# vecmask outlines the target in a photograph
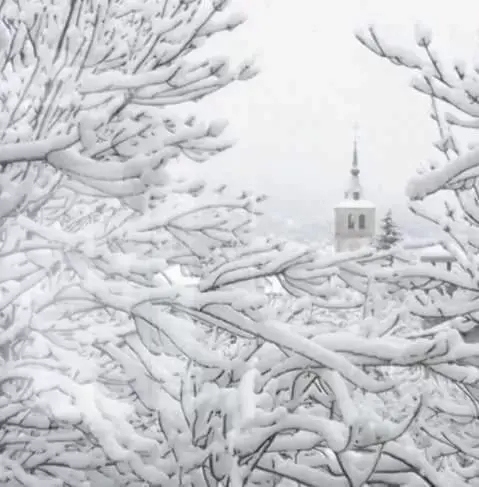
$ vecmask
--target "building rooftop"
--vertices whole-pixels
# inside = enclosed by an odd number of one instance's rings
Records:
[[[420,250],[419,255],[422,260],[454,260],[454,258],[449,251],[448,251],[443,247],[440,244],[429,246]]]
[[[352,199],[346,199],[341,202],[334,207],[337,208],[375,208],[375,204],[367,200],[361,199],[356,200]]]

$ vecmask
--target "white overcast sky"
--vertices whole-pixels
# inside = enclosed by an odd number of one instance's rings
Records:
[[[281,216],[307,221],[330,221],[334,204],[342,198],[350,166],[354,123],[358,122],[360,136],[359,151],[362,182],[368,198],[376,203],[381,213],[392,206],[402,220],[406,212],[405,185],[420,163],[432,155],[431,142],[437,134],[428,117],[429,101],[409,87],[411,73],[378,58],[361,45],[354,37],[354,29],[372,22],[388,32],[391,38],[404,39],[413,45],[414,24],[418,21],[432,27],[437,45],[445,54],[470,59],[475,51],[479,26],[479,0],[334,0],[240,0],[236,2],[249,16],[248,22],[236,31],[220,38],[213,48],[218,53],[231,54],[234,61],[257,54],[261,74],[253,80],[231,86],[208,100],[209,116],[227,117],[230,122],[229,133],[240,139],[234,148],[208,162],[204,169],[210,178],[239,187],[267,193],[271,196],[269,208]]]

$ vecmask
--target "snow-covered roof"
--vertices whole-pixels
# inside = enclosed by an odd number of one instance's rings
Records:
[[[367,200],[362,199],[356,200],[350,199],[346,199],[341,202],[334,207],[337,208],[375,208],[375,205],[371,202]]]
[[[420,250],[420,254],[421,258],[432,259],[445,259],[443,258],[453,259],[453,256],[445,248],[440,245],[432,245]]]

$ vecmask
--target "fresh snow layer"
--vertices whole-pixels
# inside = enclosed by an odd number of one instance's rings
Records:
[[[342,201],[334,208],[375,208],[375,205],[371,202],[370,201],[361,199],[362,200],[355,200],[350,199]]]

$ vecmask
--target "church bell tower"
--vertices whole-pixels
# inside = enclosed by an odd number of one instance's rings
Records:
[[[349,183],[346,191],[344,200],[335,207],[334,212],[335,240],[335,252],[353,251],[372,244],[375,234],[375,228],[376,208],[374,204],[364,199],[363,190],[360,184],[358,158],[357,137],[355,136],[354,141],[352,166],[350,172]]]

